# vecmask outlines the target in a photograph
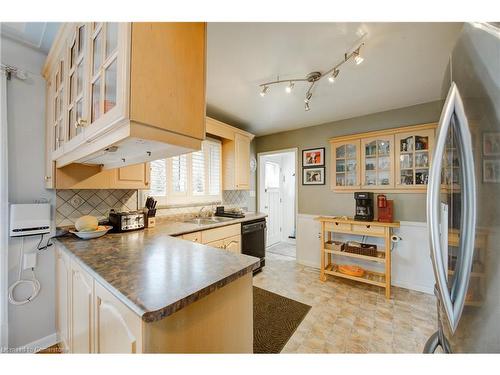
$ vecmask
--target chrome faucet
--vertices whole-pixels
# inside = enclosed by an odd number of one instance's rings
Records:
[[[198,213],[197,218],[201,218],[202,211],[205,209],[205,206],[202,206]]]

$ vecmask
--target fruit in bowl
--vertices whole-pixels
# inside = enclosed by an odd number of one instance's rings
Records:
[[[96,231],[98,228],[98,221],[96,217],[88,215],[80,217],[76,222],[75,225],[75,229],[79,232],[87,232]]]
[[[98,225],[95,230],[85,230],[81,231],[77,230],[71,230],[69,232],[74,234],[80,238],[86,240],[100,237],[104,235],[111,229],[112,229],[112,226],[100,225]],[[75,224],[75,229],[76,229],[76,225]]]

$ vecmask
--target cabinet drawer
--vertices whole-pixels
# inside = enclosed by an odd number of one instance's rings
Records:
[[[358,232],[365,233],[368,235],[372,234],[379,235],[383,235],[385,230],[385,228],[381,226],[377,226],[366,224],[359,225],[354,224],[352,227],[353,232]]]
[[[337,222],[328,222],[326,223],[325,224],[325,230],[334,232],[339,231],[345,232],[346,231],[351,231],[351,224],[347,223]]]
[[[230,237],[236,236],[241,234],[241,226],[239,223],[218,228],[210,229],[202,232],[201,237],[203,244],[207,244],[211,242]]]
[[[241,253],[241,235],[237,235],[229,238],[224,239],[224,249],[230,252],[237,253]]]
[[[222,238],[221,240],[213,241],[205,244],[208,246],[220,249],[224,249],[224,241]]]
[[[182,235],[181,238],[189,241],[194,242],[200,243],[201,241],[201,232],[193,232],[195,233],[190,233]]]

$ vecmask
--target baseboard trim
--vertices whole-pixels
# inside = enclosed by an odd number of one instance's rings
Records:
[[[319,270],[320,266],[317,263],[304,261],[297,259],[296,258],[296,263],[301,265],[317,269]]]
[[[40,339],[34,341],[26,345],[17,348],[17,352],[31,353],[35,353],[41,350],[45,349],[58,343],[58,338],[56,333],[47,336]]]

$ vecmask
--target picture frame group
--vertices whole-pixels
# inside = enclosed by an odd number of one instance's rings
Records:
[[[302,185],[325,185],[325,148],[314,148],[312,149],[308,149],[302,150]]]

